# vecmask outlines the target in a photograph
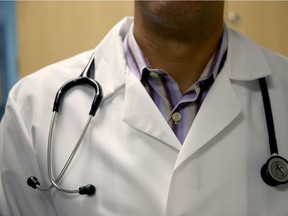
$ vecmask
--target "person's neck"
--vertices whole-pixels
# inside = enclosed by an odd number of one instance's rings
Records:
[[[165,71],[177,82],[181,92],[183,93],[194,83],[198,80],[208,62],[216,51],[220,42],[223,31],[223,22],[216,22],[212,21],[207,25],[200,25],[189,28],[180,29],[182,28],[175,29],[162,27],[150,23],[145,20],[143,20],[141,16],[136,16],[139,18],[135,18],[134,29],[135,37],[141,49],[153,68],[163,69]]]

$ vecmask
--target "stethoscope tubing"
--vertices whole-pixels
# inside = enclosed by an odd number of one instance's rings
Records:
[[[88,119],[75,146],[65,164],[56,179],[54,178],[52,168],[52,163],[53,159],[52,154],[52,142],[54,127],[57,112],[54,111],[52,116],[49,133],[48,139],[47,158],[48,177],[52,184],[51,184],[49,188],[55,187],[60,190],[69,193],[78,193],[78,190],[71,190],[65,189],[58,185],[58,183],[61,179],[67,170],[69,166],[81,144],[85,134],[91,122],[91,120],[93,116],[89,115]]]
[[[278,150],[276,137],[274,123],[271,105],[271,103],[268,91],[267,83],[265,77],[261,78],[259,78],[259,83],[261,91],[263,101],[265,116],[266,121],[267,129],[269,140],[270,151],[271,155],[278,155]]]

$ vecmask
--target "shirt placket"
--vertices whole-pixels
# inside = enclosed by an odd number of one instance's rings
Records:
[[[150,95],[154,102],[158,107],[163,116],[167,121],[173,131],[181,143],[183,143],[194,118],[191,118],[191,114],[192,116],[196,115],[196,103],[197,93],[194,89],[183,96],[182,95],[179,88],[177,83],[173,79],[173,78],[163,71],[155,69],[148,69],[142,74],[147,73],[142,77],[146,77],[146,79],[143,83]]]

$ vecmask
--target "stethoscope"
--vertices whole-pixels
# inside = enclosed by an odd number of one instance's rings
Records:
[[[100,84],[94,80],[95,65],[94,60],[94,54],[93,54],[83,72],[75,79],[70,80],[60,87],[56,94],[53,107],[53,113],[49,131],[48,140],[47,157],[48,175],[51,185],[45,188],[41,187],[39,182],[36,177],[32,176],[27,179],[27,184],[33,188],[42,191],[49,191],[54,187],[59,190],[68,193],[78,193],[82,195],[92,195],[96,193],[96,188],[94,185],[90,184],[85,185],[73,190],[62,188],[58,183],[62,178],[69,166],[79,147],[90,124],[92,117],[94,117],[102,99],[102,90]],[[72,88],[80,85],[87,85],[93,88],[95,92],[94,98],[90,110],[88,119],[76,144],[69,157],[67,161],[63,167],[56,179],[53,175],[52,166],[52,152],[51,154],[53,132],[55,120],[66,92]]]
[[[68,193],[78,193],[81,195],[94,195],[96,191],[96,187],[91,184],[81,186],[77,189],[71,190],[61,187],[58,183],[62,178],[71,162],[79,147],[90,123],[92,118],[96,113],[102,99],[102,92],[100,84],[93,79],[94,77],[95,66],[94,61],[94,55],[92,55],[86,67],[79,77],[66,82],[58,91],[56,95],[53,107],[53,114],[50,126],[48,140],[47,157],[48,175],[51,185],[45,188],[41,187],[37,178],[33,176],[29,177],[26,183],[33,188],[42,191],[49,191],[54,187],[60,191]],[[70,88],[80,85],[89,85],[95,90],[95,94],[87,122],[76,144],[67,161],[59,174],[56,178],[53,176],[52,165],[51,142],[55,119],[60,107],[65,94]],[[261,168],[261,175],[264,182],[270,186],[276,186],[282,184],[286,184],[288,181],[288,161],[284,158],[278,155],[278,151],[273,118],[270,100],[267,85],[265,78],[259,78],[259,82],[263,100],[268,133],[271,156]]]

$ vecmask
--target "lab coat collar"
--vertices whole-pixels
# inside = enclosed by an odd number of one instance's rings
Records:
[[[246,81],[258,79],[269,75],[272,73],[267,61],[263,53],[261,48],[253,41],[244,36],[232,29],[229,29],[228,34],[228,45],[227,66],[230,73],[230,78],[234,80],[239,80]]]
[[[127,66],[123,46],[123,42],[124,38],[130,27],[133,22],[133,17],[126,17],[113,27],[103,40],[100,43],[96,48],[94,52],[95,54],[95,78],[101,85],[103,92],[103,101],[109,97],[120,88],[125,84],[127,72]]]

